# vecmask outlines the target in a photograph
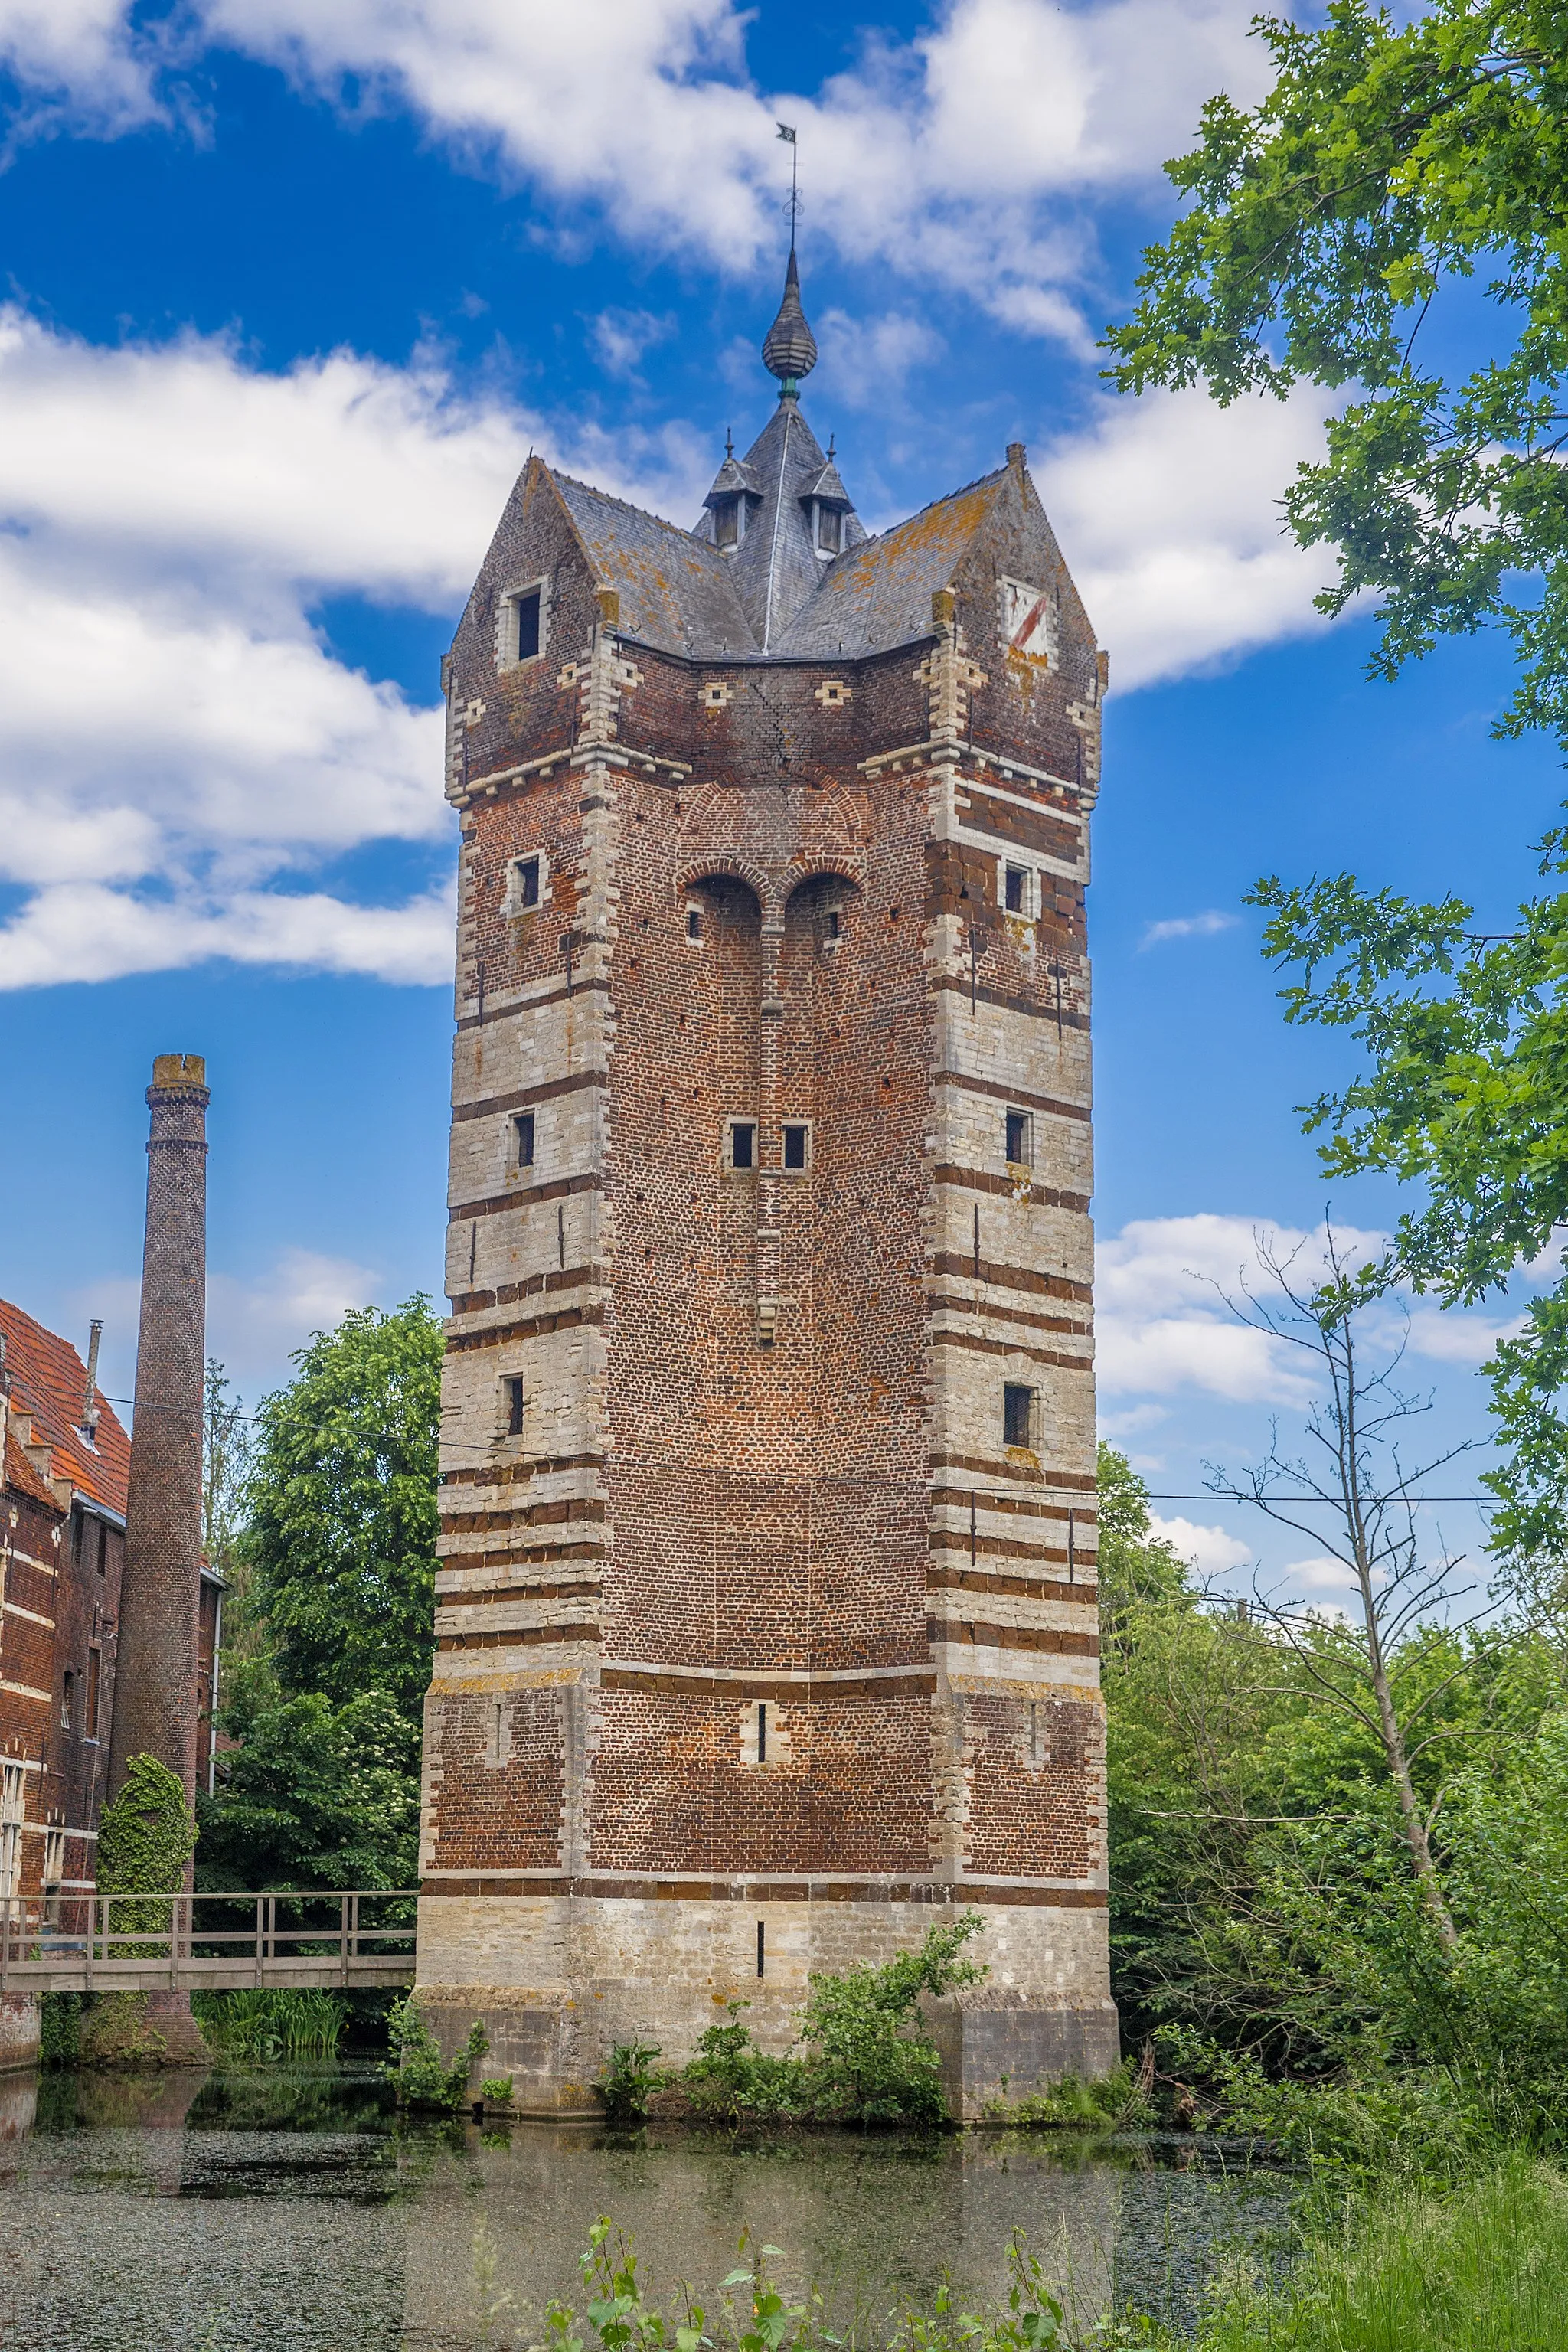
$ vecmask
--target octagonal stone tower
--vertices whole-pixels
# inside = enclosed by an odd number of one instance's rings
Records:
[[[655,2041],[674,2062],[736,1995],[764,2046],[787,2047],[809,1973],[909,1948],[949,1906],[977,1909],[989,1979],[937,2019],[954,2105],[1112,2063],[1095,1569],[1089,989],[1083,907],[1106,667],[1017,445],[997,470],[873,539],[802,414],[798,384],[815,357],[792,259],[784,302],[764,350],[781,393],[746,457],[727,453],[695,530],[663,521],[531,459],[507,506],[446,664],[448,793],[462,820],[437,1661],[427,1706],[418,1990],[447,2044],[479,2014],[525,2108],[580,2110],[614,2042]]]

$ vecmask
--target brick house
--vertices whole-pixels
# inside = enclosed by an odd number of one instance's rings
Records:
[[[73,1346],[9,1303],[0,1301],[0,1339],[4,1339],[4,1417],[0,1423],[0,1896],[25,1899],[29,1918],[70,1920],[70,1900],[93,1885],[93,1834],[105,1793],[131,1446],[125,1432]]]
[[[479,2013],[525,2107],[577,2108],[613,2041],[652,2039],[676,2060],[735,1995],[765,2045],[787,2045],[809,1972],[909,1948],[946,1906],[979,1910],[989,1982],[942,2023],[954,2101],[1112,2063],[1095,1551],[1089,1024],[1085,900],[1106,666],[1027,470],[1025,451],[890,531],[869,538],[798,394],[816,356],[792,253],[784,304],[763,348],[779,398],[752,448],[726,456],[693,530],[662,521],[531,458],[501,519],[446,664],[448,794],[462,822],[437,1655],[427,1708],[418,1987],[447,2041]]]

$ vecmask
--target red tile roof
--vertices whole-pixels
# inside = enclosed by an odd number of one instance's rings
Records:
[[[11,1386],[12,1429],[5,1453],[5,1481],[42,1500],[54,1501],[18,1444],[17,1419],[30,1416],[36,1444],[52,1449],[51,1475],[122,1517],[126,1507],[130,1456],[130,1439],[100,1391],[95,1391],[99,1412],[96,1447],[89,1444],[80,1426],[86,1391],[86,1368],[76,1349],[12,1304],[0,1299],[0,1330],[5,1339],[5,1372]]]

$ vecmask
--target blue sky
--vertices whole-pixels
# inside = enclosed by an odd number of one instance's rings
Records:
[[[1394,688],[1366,683],[1367,621],[1325,629],[1310,610],[1323,566],[1284,544],[1274,500],[1321,431],[1315,395],[1215,413],[1197,395],[1114,404],[1096,377],[1095,335],[1127,301],[1141,245],[1171,217],[1159,160],[1187,143],[1205,95],[1258,93],[1263,64],[1230,0],[967,0],[880,14],[674,0],[193,0],[175,9],[110,0],[0,0],[7,126],[0,219],[0,1075],[11,1111],[0,1221],[0,1289],[63,1330],[104,1313],[109,1387],[131,1384],[147,1068],[155,1050],[205,1051],[213,1081],[211,1341],[251,1396],[286,1373],[289,1349],[350,1303],[439,1288],[450,992],[451,821],[440,796],[437,665],[507,489],[529,446],[680,520],[693,519],[730,425],[750,439],[773,390],[755,357],[781,275],[788,161],[774,120],[799,125],[805,294],[824,354],[805,403],[873,529],[990,467],[1021,436],[1113,665],[1094,872],[1103,1412],[1163,1494],[1200,1485],[1203,1457],[1246,1460],[1300,1401],[1275,1356],[1238,1343],[1188,1272],[1228,1276],[1260,1223],[1303,1229],[1322,1211],[1321,1180],[1290,1108],[1342,1066],[1331,1042],[1283,1029],[1242,893],[1258,874],[1342,867],[1415,890],[1466,889],[1494,929],[1522,893],[1563,786],[1549,748],[1489,740],[1509,674],[1495,645],[1451,646]],[[1473,1367],[1488,1332],[1416,1311],[1411,1380],[1436,1388],[1444,1435],[1484,1426]],[[1170,1502],[1205,1562],[1242,1576],[1254,1535],[1238,1513]],[[1370,1184],[1340,1194],[1338,1214],[1368,1231],[1390,1219],[1393,1195]]]

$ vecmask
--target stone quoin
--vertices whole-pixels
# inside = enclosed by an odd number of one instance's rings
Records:
[[[1118,2054],[1108,1969],[1103,1718],[1098,1672],[1086,882],[1107,669],[1017,444],[996,470],[873,538],[803,415],[798,386],[816,357],[792,253],[784,304],[763,347],[778,403],[743,458],[728,450],[695,530],[682,530],[531,459],[507,506],[445,665],[447,793],[462,818],[437,1649],[426,1720],[417,1991],[447,2047],[479,2016],[525,2110],[592,2110],[591,2084],[616,2042],[655,2042],[676,2063],[734,1997],[765,2048],[790,2044],[810,1972],[887,1958],[967,1906],[990,1976],[933,2017],[955,2111],[1067,2072],[1102,2074]]]

